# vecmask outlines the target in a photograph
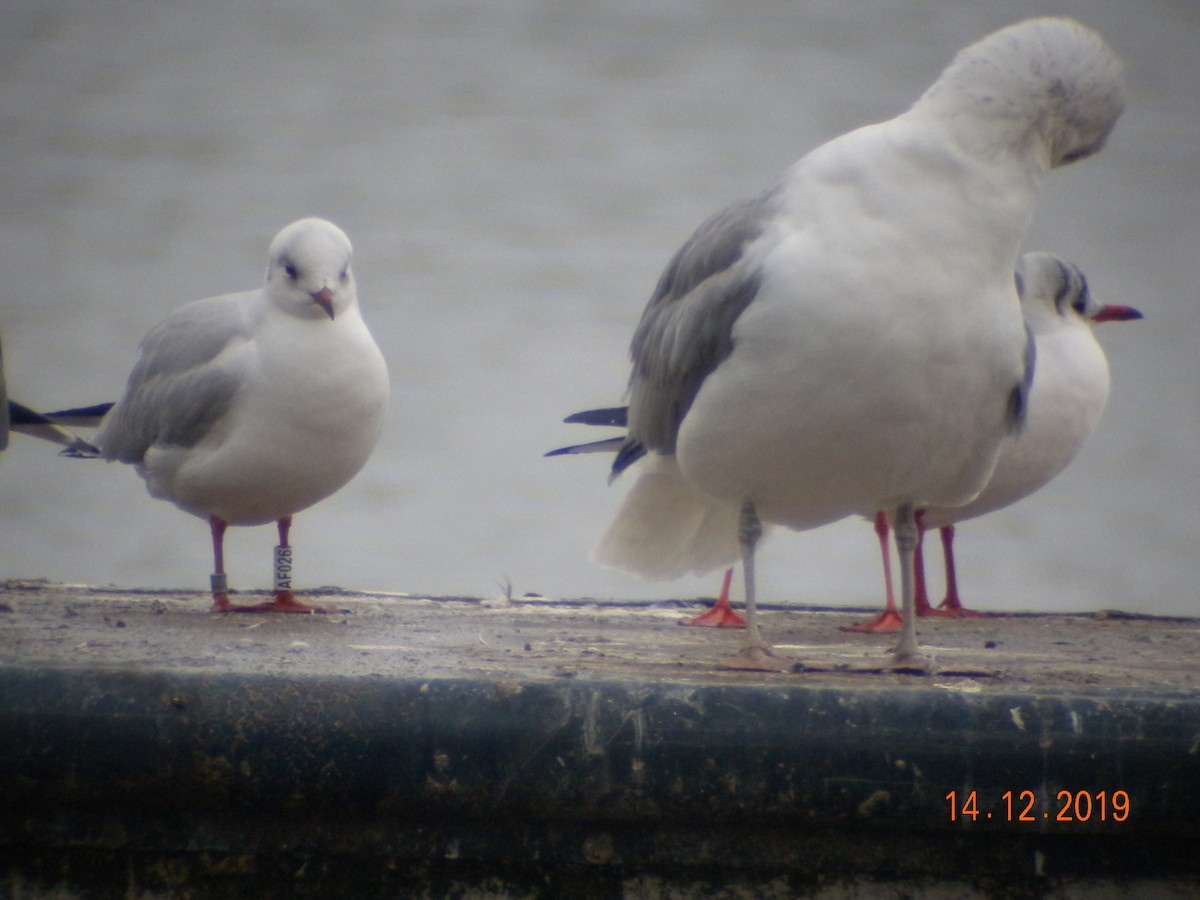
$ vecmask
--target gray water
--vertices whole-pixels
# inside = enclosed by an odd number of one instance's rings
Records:
[[[1131,102],[1108,147],[1098,158],[1053,174],[1027,242],[1079,263],[1100,299],[1141,307],[1145,322],[1100,327],[1115,379],[1106,418],[1070,470],[1032,499],[959,529],[959,561],[966,602],[984,608],[1198,613],[1200,474],[1200,242],[1200,6],[1188,0],[905,2],[489,2],[166,4],[152,0],[9,0],[0,16],[0,320],[10,392],[28,404],[51,408],[117,398],[145,330],[183,301],[259,285],[271,235],[303,214],[331,217],[353,238],[363,311],[389,361],[395,390],[390,422],[372,462],[344,491],[298,517],[293,533],[300,585],[445,594],[541,593],[574,597],[687,597],[715,593],[720,576],[645,584],[594,567],[586,557],[626,486],[608,486],[602,457],[541,459],[545,449],[598,436],[559,423],[566,412],[621,401],[629,337],[663,264],[702,219],[728,202],[761,189],[804,152],[841,132],[903,111],[962,46],[1011,21],[1049,11],[1074,15],[1102,32],[1128,63]],[[0,461],[0,577],[47,577],[68,582],[204,589],[211,563],[206,524],[148,496],[130,468],[58,458],[47,445],[17,437]],[[760,577],[765,600],[875,604],[881,596],[873,532],[864,522],[850,521],[803,534],[776,532],[763,549]],[[231,531],[227,562],[234,587],[268,586],[272,528]]]

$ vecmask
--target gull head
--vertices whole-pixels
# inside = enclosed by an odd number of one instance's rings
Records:
[[[917,104],[946,118],[957,119],[979,139],[1008,145],[1040,154],[1046,168],[1055,168],[1099,152],[1124,108],[1125,98],[1124,70],[1121,61],[1097,33],[1072,19],[1051,17],[1026,20],[1000,30],[963,49]]]
[[[1018,292],[1021,296],[1023,313],[1035,332],[1045,332],[1051,326],[1060,326],[1064,321],[1088,324],[1110,321],[1128,321],[1142,319],[1142,314],[1132,307],[1102,304],[1091,295],[1085,275],[1078,267],[1050,253],[1025,253],[1019,260],[1016,275]]]
[[[330,320],[356,302],[356,290],[351,265],[352,249],[349,239],[337,226],[320,218],[305,218],[288,225],[277,234],[270,245],[266,289],[267,296],[272,304],[290,314],[303,317],[327,316]]]

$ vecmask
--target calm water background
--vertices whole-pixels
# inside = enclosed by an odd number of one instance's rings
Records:
[[[1030,501],[960,528],[959,555],[967,602],[985,608],[1200,612],[1200,288],[1200,6],[1190,0],[907,2],[425,2],[166,4],[151,0],[9,0],[0,14],[0,319],[10,391],[30,405],[55,407],[117,398],[145,330],[183,301],[259,285],[268,241],[280,226],[307,213],[331,217],[353,238],[363,311],[390,363],[395,393],[390,422],[372,462],[346,490],[300,516],[293,534],[301,586],[493,595],[509,579],[514,591],[566,596],[653,597],[712,595],[719,577],[642,584],[595,567],[586,558],[626,485],[607,486],[601,457],[541,459],[547,448],[600,436],[558,423],[565,413],[622,399],[628,339],[668,256],[711,211],[765,186],[801,154],[843,131],[902,112],[962,47],[1001,25],[1044,11],[1072,14],[1101,31],[1128,63],[1129,107],[1103,155],[1052,175],[1026,247],[1054,251],[1080,264],[1103,301],[1139,305],[1146,321],[1100,328],[1114,374],[1113,398],[1097,433],[1068,472]],[[131,468],[57,458],[48,446],[18,437],[0,462],[0,575],[126,586],[205,588],[211,564],[206,525],[147,495]],[[864,522],[849,521],[805,534],[776,532],[764,549],[760,577],[765,600],[873,604],[881,596],[873,533]],[[233,531],[227,561],[235,587],[268,586],[272,528]]]

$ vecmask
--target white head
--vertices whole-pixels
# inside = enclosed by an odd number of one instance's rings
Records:
[[[338,227],[323,219],[305,218],[288,225],[275,236],[270,245],[266,287],[266,295],[274,305],[293,315],[308,317],[328,316],[332,320],[339,313],[353,306],[356,301],[356,290],[351,265],[352,249],[349,239]]]
[[[1038,18],[1023,21],[998,31],[962,50],[917,104],[944,117],[969,116],[975,123],[988,122],[995,126],[987,131],[989,141],[1001,140],[1021,149],[1030,148],[1040,151],[1047,169],[1063,165],[1099,152],[1122,111],[1125,98],[1123,64],[1098,34],[1070,18]]]
[[[1040,333],[1069,324],[1088,324],[1109,321],[1128,321],[1142,318],[1142,313],[1130,307],[1101,304],[1092,297],[1085,275],[1074,265],[1052,254],[1041,252],[1025,253],[1019,260],[1016,275],[1017,288],[1026,320],[1035,333]]]

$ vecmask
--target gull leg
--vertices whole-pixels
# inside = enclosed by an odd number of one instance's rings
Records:
[[[745,627],[745,619],[734,611],[729,600],[729,592],[734,568],[730,568],[725,571],[722,588],[719,597],[711,609],[704,613],[693,618],[679,621],[679,625],[696,626],[740,628]]]
[[[943,615],[962,617],[987,617],[989,613],[967,609],[962,606],[957,587],[956,569],[953,552],[953,543],[955,535],[954,525],[948,525],[940,529],[940,536],[943,548],[946,582],[946,595],[939,608]]]
[[[880,546],[885,582],[886,605],[884,610],[876,619],[857,625],[843,626],[841,630],[862,633],[891,633],[899,630],[901,626],[900,612],[896,607],[892,583],[891,562],[888,542],[889,526],[886,512],[881,510],[875,516],[874,527]]]
[[[916,545],[914,551],[914,583],[915,595],[914,602],[916,615],[920,617],[947,617],[953,614],[945,610],[933,607],[929,602],[926,584],[923,551],[923,543],[926,529],[923,523],[923,511],[917,511],[915,518],[917,530]]]
[[[289,540],[291,517],[287,516],[277,520],[279,543],[275,549],[274,601],[266,607],[271,611],[293,613],[325,613],[328,611],[297,601],[291,591],[292,569],[292,550]]]
[[[954,525],[949,525],[940,529],[940,537],[942,542],[946,581],[946,595],[941,605],[945,609],[962,609],[961,602],[958,594],[956,572],[956,568],[953,555],[953,542],[955,534]]]
[[[739,519],[739,541],[741,545],[744,580],[746,624],[745,637],[742,646],[733,660],[727,664],[732,668],[773,671],[787,670],[790,666],[787,662],[774,657],[762,636],[757,619],[754,557],[756,545],[762,534],[762,527],[752,501],[747,498],[743,503]]]
[[[914,572],[914,607],[918,616],[930,614],[932,609],[928,599],[925,575],[923,552],[923,544],[925,529],[921,521],[921,517],[918,512],[917,519],[917,535],[913,558]]]
[[[741,545],[744,571],[747,632],[743,650],[761,651],[766,652],[768,648],[762,636],[757,619],[754,556],[757,543],[762,533],[762,528],[752,502],[747,499],[743,504],[739,520],[739,541]]]
[[[223,554],[223,539],[227,526],[226,522],[214,515],[209,518],[212,541],[214,561],[214,571],[210,578],[213,601],[212,612],[225,612],[230,611],[234,608],[229,598],[226,573],[224,569]]]
[[[930,666],[929,661],[921,652],[917,643],[914,586],[914,557],[918,531],[912,503],[904,503],[897,508],[893,523],[893,528],[901,570],[902,625],[899,641],[894,650],[891,664],[893,668],[928,670]]]
[[[216,516],[210,516],[210,525],[212,532],[215,571],[211,578],[214,604],[212,608],[214,612],[260,613],[264,612],[323,613],[327,610],[310,606],[295,600],[290,591],[291,559],[291,550],[288,540],[291,521],[289,516],[277,522],[280,541],[280,546],[276,547],[276,581],[273,601],[255,604],[233,604],[229,598],[223,562],[223,538],[228,524]]]

